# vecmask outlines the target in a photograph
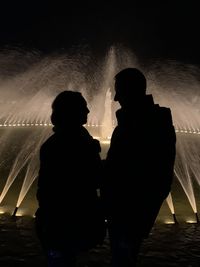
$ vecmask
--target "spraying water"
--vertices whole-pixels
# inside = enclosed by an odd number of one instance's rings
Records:
[[[103,60],[96,62],[88,51],[71,54],[55,54],[44,56],[36,52],[27,52],[14,50],[10,51],[1,51],[0,56],[0,63],[4,66],[0,72],[0,144],[1,166],[5,166],[7,161],[11,162],[9,173],[4,178],[5,182],[0,195],[0,203],[2,202],[11,186],[21,171],[25,168],[25,177],[17,201],[17,207],[19,207],[37,176],[38,166],[38,152],[41,144],[51,131],[50,115],[51,111],[51,104],[56,95],[60,92],[67,89],[80,91],[87,100],[90,111],[88,122],[86,126],[92,135],[104,141],[110,137],[113,130],[116,106],[112,103],[113,79],[115,74],[120,70],[126,67],[139,67],[147,77],[148,87],[148,93],[152,93],[156,103],[171,108],[177,135],[177,147],[178,151],[175,166],[175,175],[183,189],[194,212],[198,212],[193,187],[193,177],[200,186],[200,159],[199,155],[200,141],[200,92],[199,88],[200,84],[198,79],[200,71],[197,67],[189,65],[186,66],[173,61],[157,62],[147,68],[141,67],[134,53],[122,47],[111,47]],[[10,146],[11,134],[18,129],[22,132],[29,128],[28,135],[22,139],[24,143]],[[166,199],[171,212],[174,213],[174,205],[171,195]],[[15,155],[14,159],[10,160],[10,154]],[[3,172],[0,166],[0,180]],[[47,130],[43,131],[44,126]]]

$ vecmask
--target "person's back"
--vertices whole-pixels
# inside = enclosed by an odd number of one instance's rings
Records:
[[[146,95],[146,80],[142,73],[136,69],[131,68],[123,70],[116,75],[115,80],[115,89],[116,91],[115,100],[120,102],[121,108],[116,113],[118,124],[113,133],[110,146],[106,160],[106,169],[105,194],[112,247],[113,247],[113,261],[114,266],[127,266],[132,261],[130,266],[134,266],[134,253],[137,257],[138,250],[143,238],[147,237],[154,223],[160,208],[164,200],[170,192],[173,175],[173,169],[175,157],[175,143],[176,139],[170,109],[155,105],[151,95]],[[132,259],[127,257],[125,262],[125,257],[120,259],[120,255],[128,253],[127,251],[122,251],[122,243],[129,244],[127,250],[132,249]]]

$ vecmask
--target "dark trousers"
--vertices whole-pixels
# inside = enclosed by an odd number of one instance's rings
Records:
[[[115,229],[113,232],[112,226],[109,230],[109,234],[111,246],[112,262],[112,267],[135,267],[137,263],[138,256],[143,239],[142,237],[138,235],[132,236],[128,235],[126,231],[124,234],[121,228],[119,232]]]
[[[47,255],[47,266],[50,267],[75,267],[76,265],[76,260],[77,254],[73,251],[68,250],[64,251],[52,249],[48,249],[46,253]]]

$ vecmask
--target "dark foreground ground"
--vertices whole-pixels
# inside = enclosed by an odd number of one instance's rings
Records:
[[[173,267],[177,266],[184,267],[200,267],[200,224],[189,224],[183,223],[176,225],[171,225],[156,223],[149,238],[143,244],[139,258],[138,267]],[[0,267],[46,267],[45,262],[39,242],[35,234],[33,224],[35,219],[28,217],[19,217],[14,219],[9,216],[1,215],[0,218]],[[110,267],[110,258],[109,243],[107,238],[103,246],[92,251],[87,255],[81,255],[79,262],[78,267]]]

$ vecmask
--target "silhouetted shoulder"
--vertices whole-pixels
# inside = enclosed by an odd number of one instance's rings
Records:
[[[102,152],[101,151],[101,148],[100,143],[97,139],[93,139],[93,144],[94,150],[98,153]]]
[[[167,119],[169,123],[170,121],[172,125],[172,116],[170,108],[166,107],[160,107],[160,111],[161,115],[163,118],[164,120],[166,117],[166,121]]]
[[[169,125],[173,125],[172,115],[171,113],[171,109],[167,107],[162,107],[158,105],[156,105],[156,110],[158,115],[159,113],[159,117],[161,121],[162,122]]]
[[[54,134],[52,135],[41,145],[40,152],[41,153],[45,151],[55,144],[56,146],[56,139]]]

